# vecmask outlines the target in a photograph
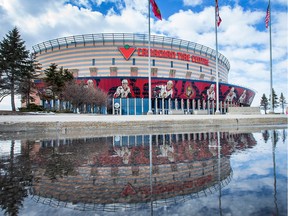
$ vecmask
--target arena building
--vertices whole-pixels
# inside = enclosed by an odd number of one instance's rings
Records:
[[[208,110],[215,109],[216,92],[216,51],[206,46],[185,40],[155,35],[150,36],[150,54],[151,58],[150,65],[148,60],[149,50],[148,34],[116,33],[105,33],[101,34],[91,34],[72,36],[54,39],[32,46],[37,60],[45,70],[53,63],[70,70],[76,79],[86,82],[90,86],[104,90],[112,99],[112,107],[116,107],[121,114],[140,114],[147,113],[148,109],[149,85],[148,72],[151,67],[151,83],[152,109],[154,113],[171,113],[171,110],[181,110],[187,112],[203,109]],[[253,90],[227,83],[230,66],[228,59],[218,52],[219,98],[221,113],[229,104],[237,105],[250,106],[255,95]]]

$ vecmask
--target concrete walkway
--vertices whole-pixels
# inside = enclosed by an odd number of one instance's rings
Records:
[[[63,131],[63,130],[72,132],[75,131],[79,132],[111,130],[114,131],[132,131],[145,132],[158,129],[167,130],[191,130],[196,128],[201,129],[206,128],[220,128],[262,126],[278,126],[287,127],[287,115],[282,115],[276,114],[272,115],[228,115],[230,114],[222,115],[143,115],[139,116],[133,115],[128,116],[110,115],[80,114],[33,114],[29,115],[4,115],[0,116],[0,132],[21,132],[25,131],[42,132]]]

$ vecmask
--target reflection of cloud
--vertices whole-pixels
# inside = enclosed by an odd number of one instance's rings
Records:
[[[260,136],[254,136],[258,144],[251,149],[247,149],[244,151],[239,151],[232,155],[231,160],[231,164],[233,171],[233,179],[222,191],[221,205],[223,215],[231,215],[235,216],[250,215],[272,215],[276,215],[274,200],[274,180],[273,171],[272,148],[271,140],[265,144],[260,135]],[[184,204],[178,205],[171,209],[170,208],[168,213],[182,215],[219,215],[219,194],[215,193],[195,200],[190,200]],[[275,152],[276,156],[277,188],[277,201],[279,213],[287,212],[287,145],[278,145]]]
[[[0,156],[10,156],[11,152],[12,140],[4,140],[6,141],[0,140]],[[20,154],[21,152],[21,142],[20,140],[16,140],[13,147],[13,153],[16,154]]]
[[[234,152],[230,159],[233,172],[233,176],[232,180],[229,184],[222,188],[221,195],[221,206],[223,215],[231,215],[235,216],[250,215],[271,215],[275,215],[274,193],[273,156],[271,138],[266,144],[258,133],[254,137],[258,144],[251,149],[244,149]],[[194,199],[188,199],[183,202],[179,202],[171,204],[167,203],[167,208],[154,208],[154,215],[220,215],[219,210],[219,194],[217,191],[211,194],[208,191],[207,196]],[[123,208],[116,212],[101,212],[87,211],[85,212],[76,210],[76,204],[68,203],[66,207],[54,207],[40,203],[35,203],[30,196],[24,199],[24,206],[20,211],[19,215],[55,215],[55,211],[57,215],[73,215],[71,216],[82,215],[91,216],[97,214],[122,216],[123,215],[149,215],[149,209],[141,209],[132,213]],[[277,176],[277,202],[279,213],[287,212],[287,144],[279,141],[275,149],[275,164]],[[0,210],[0,214],[4,211]]]

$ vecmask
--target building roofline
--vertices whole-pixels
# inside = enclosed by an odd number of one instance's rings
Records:
[[[148,39],[149,35],[140,33],[100,33],[96,34],[92,34],[76,35],[58,38],[50,40],[32,46],[34,53],[38,53],[47,52],[47,50],[61,49],[62,46],[68,47],[73,45],[77,48],[77,44],[84,44],[93,42],[94,46],[97,43],[102,43],[104,46],[107,41],[115,43],[118,42],[122,42],[124,45],[128,43],[132,43],[133,44],[141,42],[144,44],[142,45],[148,44]],[[164,46],[171,46],[171,49],[176,48],[187,52],[192,51],[197,51],[204,55],[209,56],[216,59],[216,50],[212,49],[209,47],[193,42],[185,40],[163,36],[157,35],[151,35],[150,40],[152,46],[156,44]],[[224,64],[228,71],[230,70],[230,64],[228,59],[222,54],[218,52],[218,60]]]

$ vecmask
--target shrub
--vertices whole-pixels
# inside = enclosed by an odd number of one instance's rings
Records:
[[[42,107],[44,106],[40,106],[32,103],[30,104],[26,107],[23,107],[19,108],[20,113],[21,112],[27,112],[40,111],[44,111],[46,110]]]

